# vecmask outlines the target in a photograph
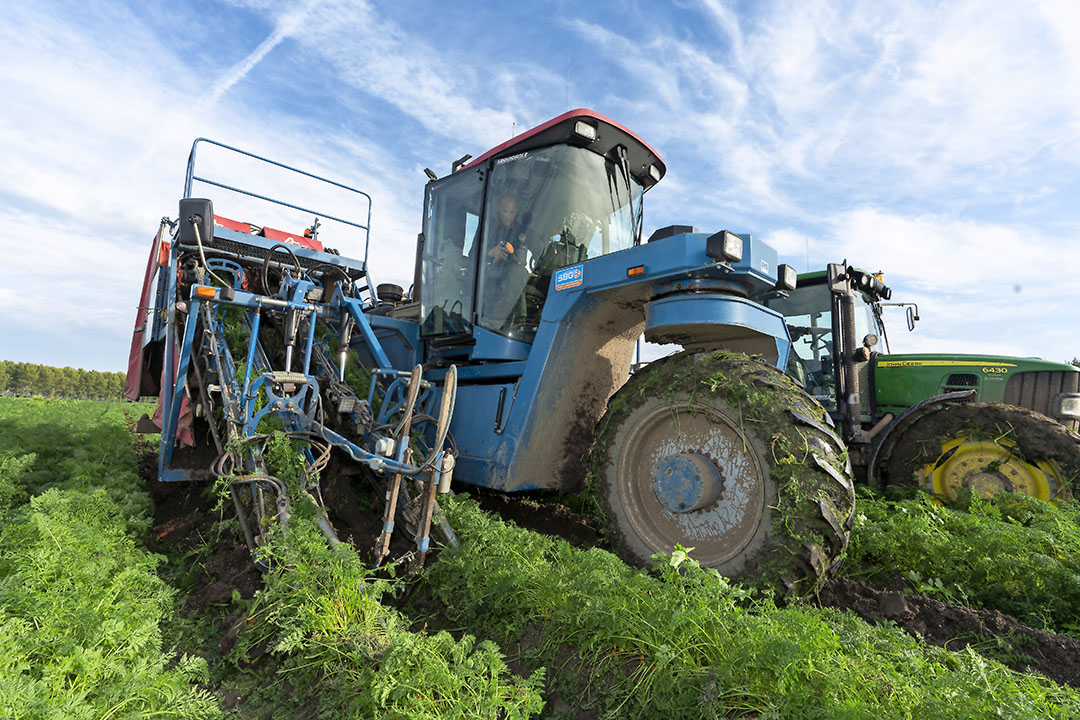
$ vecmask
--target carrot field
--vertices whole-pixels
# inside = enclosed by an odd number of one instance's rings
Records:
[[[990,628],[998,615],[1012,621],[1009,632],[955,635],[940,648],[904,626],[904,616],[875,623],[814,597],[781,605],[767,592],[727,580],[697,566],[691,549],[676,549],[649,572],[632,568],[601,547],[587,548],[507,522],[460,493],[445,504],[462,543],[438,552],[421,574],[369,567],[369,537],[331,549],[315,526],[315,508],[296,491],[289,527],[266,548],[262,571],[256,570],[228,508],[209,485],[158,486],[153,470],[154,445],[136,441],[126,426],[146,406],[0,397],[0,717],[553,718],[883,718],[1080,717],[1080,696],[1067,675],[1052,681],[1035,667],[1054,642],[1071,649],[1080,633],[1080,515],[1074,502],[1055,506],[1024,498],[1004,498],[956,511],[919,498],[863,497],[840,581],[899,597],[907,608],[962,608]],[[276,475],[286,478],[293,455],[286,440],[273,460]],[[374,513],[372,496],[359,492],[358,509]],[[542,497],[534,513],[551,511]]]

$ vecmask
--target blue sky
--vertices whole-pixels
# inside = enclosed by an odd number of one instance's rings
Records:
[[[443,174],[464,153],[477,154],[572,107],[590,107],[631,128],[658,149],[668,166],[666,179],[647,195],[645,231],[675,222],[752,233],[776,245],[783,259],[801,269],[843,259],[885,273],[895,299],[918,302],[923,321],[909,334],[898,311],[890,317],[892,351],[949,350],[1072,359],[1080,348],[1080,43],[1080,7],[1074,2],[690,2],[546,3],[346,2],[59,2],[15,0],[0,22],[0,358],[110,370],[123,369],[149,243],[161,215],[175,216],[187,153],[194,136],[212,137],[357,186],[373,195],[372,266],[377,281],[410,282],[426,165]],[[208,158],[211,166],[277,190],[276,180]],[[271,224],[269,220],[217,203],[220,214]]]

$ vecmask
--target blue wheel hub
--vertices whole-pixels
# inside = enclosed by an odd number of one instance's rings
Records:
[[[722,478],[716,465],[706,456],[696,453],[679,453],[665,458],[658,463],[653,473],[652,486],[657,499],[671,513],[688,513],[714,505],[720,497],[722,486]]]

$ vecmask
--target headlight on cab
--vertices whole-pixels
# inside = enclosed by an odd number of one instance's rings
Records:
[[[796,289],[797,281],[797,274],[794,268],[787,264],[780,264],[778,268],[778,278],[776,286],[776,290],[781,290],[792,291]]]

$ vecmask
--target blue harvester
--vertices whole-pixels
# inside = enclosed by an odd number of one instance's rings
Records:
[[[614,545],[627,560],[640,563],[679,544],[694,547],[698,561],[727,573],[745,572],[777,552],[775,454],[752,432],[737,402],[702,402],[694,388],[639,402],[673,364],[692,365],[723,351],[760,357],[727,364],[730,380],[787,398],[798,390],[774,369],[786,367],[791,342],[782,316],[761,303],[794,288],[794,273],[769,245],[749,235],[671,225],[642,240],[643,197],[667,172],[659,154],[629,130],[592,111],[574,109],[475,158],[458,160],[445,178],[428,171],[412,292],[395,285],[373,285],[366,257],[371,198],[335,182],[336,189],[357,193],[368,219],[358,223],[290,203],[272,201],[355,230],[365,238],[364,260],[349,259],[321,246],[318,220],[301,236],[216,218],[210,200],[190,197],[194,182],[268,199],[195,173],[195,143],[177,221],[163,220],[148,267],[143,306],[154,304],[133,343],[130,394],[160,394],[161,481],[212,475],[231,478],[233,497],[252,546],[289,513],[286,488],[267,472],[263,456],[268,418],[302,447],[308,496],[322,506],[317,472],[332,458],[350,459],[384,490],[384,523],[375,556],[385,558],[395,520],[405,517],[421,560],[433,527],[447,543],[455,539],[435,500],[451,480],[508,492],[545,490],[578,491],[585,487],[598,428],[605,429],[602,453],[593,452],[593,483]],[[839,541],[806,544],[797,573],[817,578],[846,543],[849,505],[821,510]],[[801,424],[815,448],[836,438],[812,399],[776,407],[777,422]],[[683,346],[683,353],[630,374],[640,336],[651,342]],[[815,472],[849,491],[850,475],[818,459]],[[842,456],[842,442],[814,455]],[[322,526],[332,542],[337,539],[325,511]],[[269,160],[277,168],[313,176]]]

